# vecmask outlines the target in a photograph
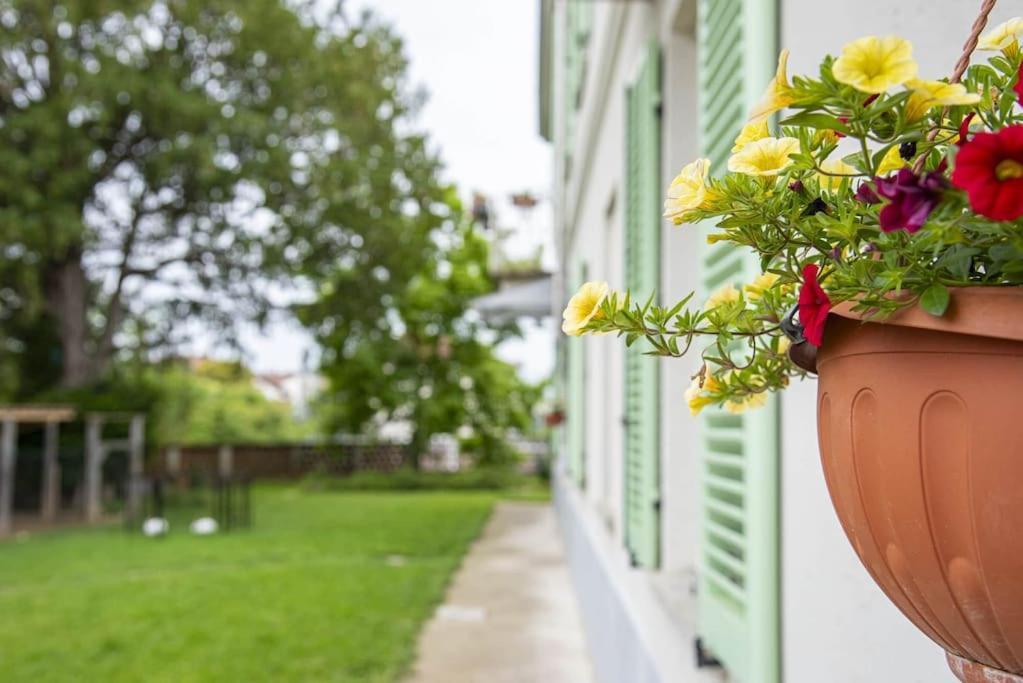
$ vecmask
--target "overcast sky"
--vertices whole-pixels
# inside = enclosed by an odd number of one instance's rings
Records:
[[[546,198],[551,168],[549,146],[538,136],[537,99],[538,2],[534,0],[354,0],[351,9],[366,7],[394,27],[403,40],[411,63],[411,83],[426,90],[429,98],[419,118],[419,127],[428,132],[446,166],[446,177],[458,186],[464,198],[478,190],[492,198],[500,225],[518,229],[512,248],[524,251],[541,240],[549,241],[550,228],[549,204],[543,203],[529,218],[508,206],[507,195],[525,189]],[[300,369],[304,352],[314,346],[309,337],[292,325],[276,324],[266,336],[250,329],[242,340],[256,371],[292,371]],[[547,376],[553,364],[553,320],[540,329],[530,323],[525,340],[506,342],[501,355],[520,366],[523,375],[533,381]]]

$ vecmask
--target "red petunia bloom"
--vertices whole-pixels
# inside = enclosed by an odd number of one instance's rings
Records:
[[[885,233],[903,229],[913,234],[923,226],[930,214],[941,200],[942,192],[946,186],[946,180],[940,173],[932,172],[917,176],[910,168],[902,168],[895,175],[884,178],[874,178],[874,188],[878,196],[890,200],[888,204],[881,209],[879,216],[880,227]]]
[[[958,132],[958,139],[955,143],[957,147],[962,148],[968,141],[970,132],[969,127],[972,121],[975,116],[975,112],[969,112],[964,118],[961,123]],[[943,163],[946,159],[942,159]]]
[[[955,168],[952,175],[953,184],[967,192],[971,207],[979,214],[992,219],[1002,221],[1015,220],[1023,215],[1023,125],[1011,125],[995,133],[976,133],[970,141],[962,146],[955,158]]]
[[[826,319],[831,307],[831,301],[818,282],[818,266],[814,264],[807,264],[803,270],[804,283],[800,291],[798,304],[799,320],[803,328],[803,333],[807,341],[818,348],[822,343]]]

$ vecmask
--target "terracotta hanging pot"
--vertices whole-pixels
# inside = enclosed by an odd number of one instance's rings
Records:
[[[939,319],[913,306],[881,322],[864,322],[846,306],[838,306],[829,317],[817,364],[819,373],[818,422],[820,450],[830,495],[843,527],[865,567],[884,592],[914,624],[947,651],[954,672],[963,681],[1023,681],[1023,633],[1023,288],[981,288],[954,289],[949,311]]]

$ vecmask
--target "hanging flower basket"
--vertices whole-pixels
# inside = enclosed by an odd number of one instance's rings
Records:
[[[685,396],[693,414],[715,404],[734,414],[763,405],[767,392],[784,389],[792,379],[819,372],[818,424],[824,469],[836,511],[860,559],[885,593],[921,630],[947,650],[954,673],[964,681],[1023,680],[1023,492],[1023,423],[1016,408],[1023,391],[1023,127],[1022,18],[1013,19],[982,35],[995,0],[985,0],[951,78],[931,81],[920,76],[909,42],[894,36],[861,38],[822,62],[818,75],[788,78],[786,50],[780,55],[776,75],[735,142],[725,173],[703,158],[687,165],[669,186],[664,215],[678,224],[715,224],[707,239],[754,251],[764,272],[743,286],[724,286],[697,307],[691,295],[672,306],[614,291],[605,283],[587,283],[566,306],[563,329],[566,334],[617,333],[629,346],[644,338],[653,355],[679,357],[699,345],[703,361]],[[988,60],[969,66],[976,48],[986,51]],[[769,119],[785,110],[776,127]]]

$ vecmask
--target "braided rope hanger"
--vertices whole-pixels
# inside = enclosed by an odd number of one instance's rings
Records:
[[[980,35],[984,30],[988,22],[989,17],[998,0],[983,0],[978,14],[972,25],[970,34],[963,46],[963,50],[956,63],[950,78],[952,84],[959,83],[970,63],[972,55],[978,44]],[[927,158],[927,154],[923,154],[917,159],[913,169],[915,174],[919,174],[922,170]],[[928,133],[927,140],[931,143],[937,136],[940,130],[936,127]],[[948,114],[947,106],[942,112],[942,119]]]

